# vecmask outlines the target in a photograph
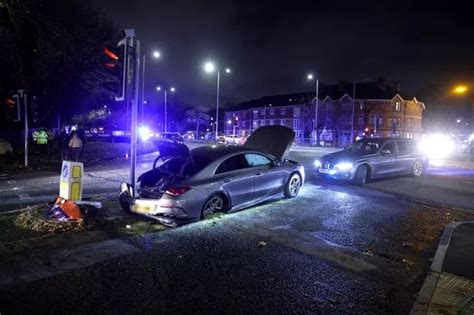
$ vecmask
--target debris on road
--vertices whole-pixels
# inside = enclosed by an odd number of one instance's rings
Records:
[[[407,242],[403,242],[402,245],[404,247],[414,247],[414,244]]]
[[[38,213],[38,209],[29,209],[18,215],[14,221],[15,226],[22,229],[28,229],[37,232],[54,233],[52,234],[74,231],[85,231],[84,222],[82,219],[71,221],[59,221],[55,220],[45,219],[44,216]]]
[[[258,244],[259,247],[266,246],[267,244],[267,242],[266,242],[262,240],[262,242],[261,240]]]

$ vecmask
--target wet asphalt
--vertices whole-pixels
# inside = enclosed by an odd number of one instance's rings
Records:
[[[322,181],[310,172],[314,154],[310,152],[296,152],[289,156],[303,162],[307,170],[307,181],[299,196],[293,199],[278,198],[264,204],[232,214],[217,215],[212,219],[158,232],[122,239],[138,249],[137,253],[103,261],[94,265],[0,292],[0,313],[164,313],[255,313],[274,314],[293,313],[300,314],[333,313],[368,314],[409,313],[431,262],[442,230],[447,223],[474,218],[472,212],[424,204],[379,190],[375,187],[357,187],[343,183]],[[394,179],[408,181],[416,186],[410,179]]]

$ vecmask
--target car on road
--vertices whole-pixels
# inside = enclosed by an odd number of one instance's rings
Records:
[[[138,179],[140,185],[136,195],[130,184],[121,183],[120,204],[124,210],[153,218],[166,225],[175,226],[191,221],[206,218],[216,212],[233,212],[262,202],[282,194],[289,198],[297,196],[304,182],[305,175],[303,166],[297,162],[284,158],[294,140],[294,131],[284,126],[265,126],[256,130],[248,139],[245,146],[235,146],[215,145],[203,146],[190,150],[183,144],[175,144],[174,148],[168,147],[164,162],[160,165],[155,162],[153,169],[141,175]]]
[[[234,135],[229,135],[225,136],[225,143],[227,144],[238,145],[242,145],[244,141],[244,138],[240,136]]]
[[[177,132],[162,132],[164,133],[160,133],[157,138],[158,141],[166,141],[171,142],[182,143],[184,142],[184,138]]]
[[[321,159],[314,162],[315,170],[318,174],[325,178],[345,179],[352,180],[355,184],[362,185],[372,179],[398,175],[411,175],[415,177],[422,176],[428,165],[428,158],[418,150],[415,142],[409,139],[389,138],[366,138],[355,142],[347,147],[343,150],[325,155]]]

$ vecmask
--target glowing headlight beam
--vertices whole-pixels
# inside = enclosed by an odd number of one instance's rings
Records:
[[[351,163],[338,163],[340,164],[336,164],[335,167],[337,169],[343,171],[349,170],[353,168],[353,164]]]

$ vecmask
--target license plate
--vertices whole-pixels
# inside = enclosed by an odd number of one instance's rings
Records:
[[[147,205],[134,204],[132,207],[132,211],[136,213],[140,213],[147,214],[153,209],[154,209],[154,207]]]
[[[333,170],[328,169],[324,169],[320,168],[319,171],[319,173],[328,174],[332,173],[331,171]]]

